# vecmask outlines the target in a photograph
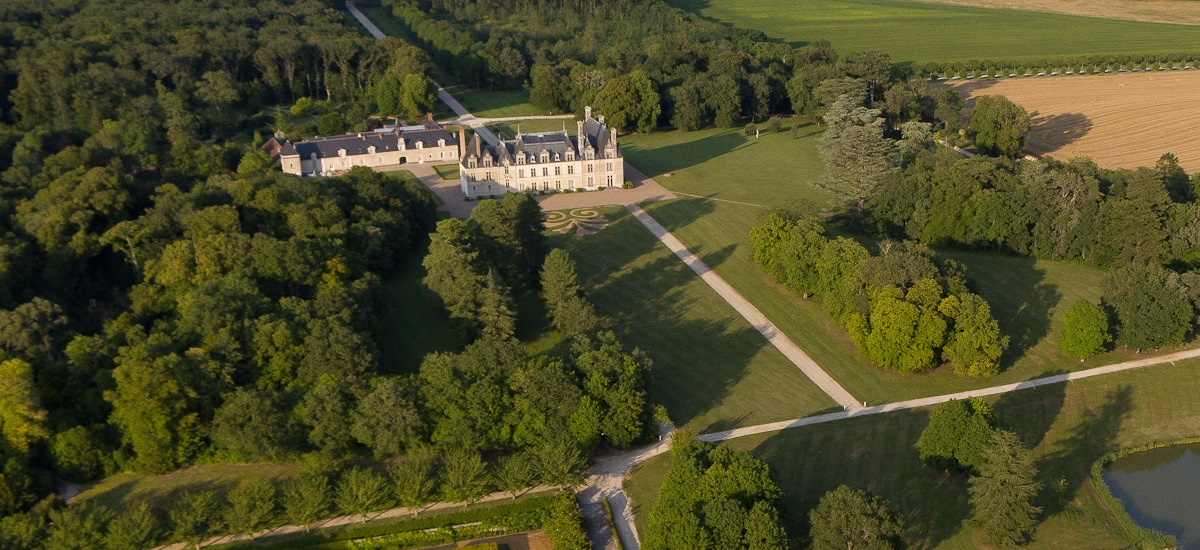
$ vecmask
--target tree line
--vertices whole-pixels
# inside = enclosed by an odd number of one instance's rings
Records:
[[[820,221],[777,212],[767,215],[750,236],[755,259],[761,268],[789,289],[807,296],[819,296],[828,315],[847,330],[855,344],[872,363],[887,370],[909,374],[926,371],[948,361],[956,373],[965,376],[991,376],[1000,371],[1000,359],[1009,339],[1001,333],[988,303],[968,287],[965,267],[953,260],[938,258],[930,248],[915,242],[881,242],[878,254],[873,256],[865,246],[847,237],[828,238]]]

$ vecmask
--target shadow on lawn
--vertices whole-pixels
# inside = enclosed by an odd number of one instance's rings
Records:
[[[646,148],[633,144],[623,144],[622,148],[630,163],[642,170],[649,177],[654,178],[664,174],[698,165],[720,156],[746,144],[748,140],[738,130],[731,130],[679,143],[653,148]],[[647,162],[640,162],[640,160],[650,160]],[[667,184],[671,182],[659,181]]]
[[[916,444],[921,432],[928,423],[928,410],[916,409],[892,412],[887,415],[852,419],[834,424],[811,426],[782,432],[762,442],[752,451],[770,464],[773,475],[785,493],[787,526],[793,539],[804,539],[809,531],[808,513],[819,504],[821,496],[843,484],[855,489],[868,491],[887,500],[905,524],[904,537],[910,548],[932,548],[958,533],[969,511],[965,477],[927,468],[920,460]]]
[[[1067,384],[1059,383],[1023,391],[1003,394],[993,406],[993,410],[1000,428],[1014,431],[1020,435],[1027,447],[1034,448],[1041,444],[1051,427],[1058,418],[1064,405]],[[1065,373],[1062,370],[1050,370],[1035,376],[1030,380]]]
[[[588,294],[602,313],[615,319],[623,340],[644,350],[654,362],[651,372],[652,391],[656,399],[666,406],[673,422],[684,425],[718,407],[730,394],[732,389],[744,376],[751,361],[768,343],[751,327],[736,317],[720,318],[702,317],[709,314],[684,288],[689,284],[703,286],[702,292],[711,292],[675,254],[662,255],[658,258],[633,268],[594,274]],[[631,216],[620,216],[604,231],[619,235],[641,232],[647,236],[644,241],[649,247],[632,252],[628,260],[632,261],[642,257],[661,245]],[[746,419],[736,416],[712,419],[709,425],[695,427],[703,432],[730,428]]]
[[[1044,485],[1038,503],[1043,509],[1043,517],[1049,517],[1059,513],[1075,499],[1080,489],[1089,481],[1092,463],[1105,453],[1114,450],[1123,424],[1133,410],[1132,389],[1129,385],[1122,385],[1109,392],[1098,407],[1089,407],[1081,413],[1079,423],[1072,427],[1050,452],[1044,455],[1038,464],[1039,480]]]
[[[984,254],[973,261],[971,256],[951,253],[950,256],[966,264],[971,286],[987,300],[1002,332],[1010,338],[1009,346],[1001,358],[1001,367],[1009,367],[1050,334],[1051,311],[1061,300],[1063,296],[1056,285],[1045,283],[1045,271],[1036,266],[1036,261],[1030,258],[1004,257],[1002,274],[997,264],[986,261],[1001,255]]]

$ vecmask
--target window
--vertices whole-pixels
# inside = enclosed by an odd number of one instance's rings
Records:
[[[612,175],[608,175],[607,178],[607,185],[610,186],[614,186],[614,176]]]
[[[549,156],[548,152],[544,151],[543,151],[540,156],[540,162],[544,163],[549,161]]]
[[[568,150],[566,154],[566,160],[571,161],[575,160],[574,159],[574,155],[573,151]]]
[[[548,172],[548,168],[544,167],[542,169],[542,176],[545,177],[549,175]]]
[[[586,167],[588,173],[592,173],[594,168],[593,163],[587,163]]]
[[[594,185],[593,177],[589,176],[587,179],[588,184],[587,182],[588,187],[593,187]]]
[[[561,166],[555,166],[554,169],[554,174],[557,176],[561,175]]]
[[[613,170],[613,166],[612,162],[608,162],[607,164],[606,162],[606,169],[607,171],[611,171]]]
[[[523,169],[519,169],[521,170],[518,170],[518,177],[520,178],[524,178],[525,176],[524,170]]]
[[[473,157],[472,157],[468,159],[468,168],[476,168],[477,166],[477,160]]]
[[[573,165],[569,165],[567,168],[567,171],[568,175],[572,175],[574,173],[573,169]]]
[[[486,172],[485,173],[485,180],[489,180],[488,181],[492,180],[492,177],[490,171]],[[490,190],[490,186],[489,184],[489,188]]]
[[[509,173],[509,168],[506,164],[503,169],[503,173],[507,176]]]
[[[562,190],[561,181],[556,181],[556,190]]]

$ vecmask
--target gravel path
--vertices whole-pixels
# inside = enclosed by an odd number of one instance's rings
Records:
[[[628,210],[652,233],[696,273],[775,347],[800,369],[807,377],[838,404],[849,410],[860,408],[860,403],[801,349],[785,335],[753,305],[701,260],[692,253],[674,236],[636,204],[626,206]]]

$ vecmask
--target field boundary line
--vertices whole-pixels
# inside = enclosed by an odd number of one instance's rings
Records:
[[[846,410],[853,410],[862,407],[857,400],[763,314],[706,264],[696,256],[679,240],[647,213],[637,204],[626,205],[627,210],[660,241],[664,244],[789,360],[794,364],[820,389]]]

